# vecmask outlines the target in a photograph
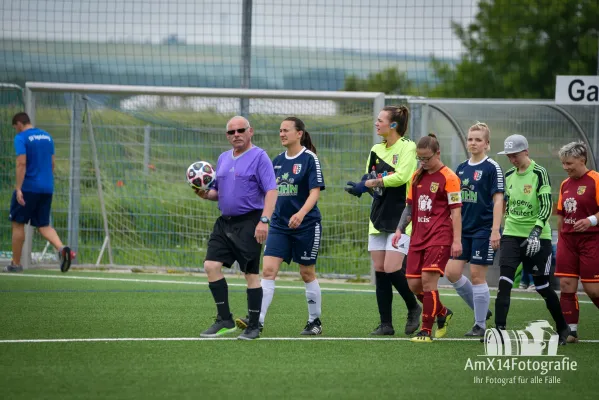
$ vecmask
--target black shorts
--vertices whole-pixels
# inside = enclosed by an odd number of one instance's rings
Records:
[[[254,236],[256,227],[262,214],[262,210],[257,210],[238,216],[229,217],[223,216],[219,217],[216,221],[208,242],[208,247],[205,260],[210,261],[222,262],[224,266],[229,268],[237,261],[242,271],[247,274],[259,274],[260,261],[262,245],[257,242]]]
[[[26,224],[30,222],[32,226],[40,228],[45,227],[50,225],[50,215],[53,195],[50,193],[45,193],[23,192],[23,198],[25,202],[25,206],[21,206],[17,201],[16,196],[16,191],[14,191],[11,200],[9,216],[11,221]]]
[[[540,251],[532,257],[526,257],[526,245],[521,246],[526,240],[526,238],[510,236],[504,236],[501,238],[500,251],[500,266],[512,268],[516,270],[518,266],[522,263],[524,271],[535,276],[549,276],[551,271],[552,243],[550,239],[540,239],[541,244]]]

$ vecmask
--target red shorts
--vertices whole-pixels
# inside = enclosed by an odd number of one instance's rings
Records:
[[[599,282],[599,234],[595,233],[577,233],[575,234],[560,234],[557,247],[555,276],[562,277],[567,277],[580,278],[582,282]]]
[[[445,268],[450,258],[451,248],[450,246],[431,246],[426,249],[420,250],[409,250],[407,258],[406,277],[409,278],[421,278],[422,271],[429,272],[436,272],[443,276],[444,274]]]

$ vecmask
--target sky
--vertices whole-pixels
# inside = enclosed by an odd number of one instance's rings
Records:
[[[456,57],[464,50],[450,28],[452,20],[463,25],[472,22],[477,10],[477,0],[253,0],[252,17],[252,45],[367,50],[420,55],[434,54],[441,57]],[[240,44],[243,0],[208,1],[204,0],[0,0],[0,12],[3,16],[0,31],[0,38],[64,40],[147,42],[158,43],[169,35],[175,34],[190,44],[203,43]]]

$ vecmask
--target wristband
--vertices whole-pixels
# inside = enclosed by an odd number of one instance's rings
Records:
[[[592,215],[586,218],[591,222],[591,226],[597,226],[598,222],[598,220],[596,216],[594,215]]]

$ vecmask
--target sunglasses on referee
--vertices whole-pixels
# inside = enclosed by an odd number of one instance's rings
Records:
[[[246,131],[251,128],[248,126],[249,127],[235,129],[226,131],[227,135],[234,135],[237,131],[237,133],[242,134],[246,132]]]

